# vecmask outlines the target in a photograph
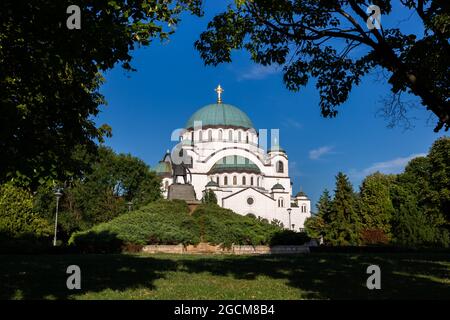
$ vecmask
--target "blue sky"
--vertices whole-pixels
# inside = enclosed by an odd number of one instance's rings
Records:
[[[280,144],[288,153],[290,164],[290,174],[294,184],[294,192],[303,189],[315,203],[325,187],[334,190],[334,176],[340,171],[347,173],[356,189],[364,176],[377,170],[387,173],[400,173],[409,159],[427,152],[433,141],[445,133],[433,133],[434,120],[429,118],[430,114],[419,108],[412,113],[414,127],[408,130],[401,127],[387,128],[388,121],[376,115],[382,104],[381,100],[389,96],[389,86],[385,84],[380,72],[367,76],[359,87],[354,88],[348,101],[340,107],[340,113],[336,119],[323,119],[318,106],[319,96],[312,80],[308,86],[297,93],[289,92],[283,84],[281,71],[273,67],[266,68],[253,64],[247,52],[236,52],[233,56],[233,63],[206,68],[192,45],[213,15],[225,7],[217,2],[207,1],[205,6],[206,16],[201,18],[185,15],[175,34],[165,43],[154,42],[150,47],[138,49],[133,54],[132,64],[139,71],[128,73],[118,66],[106,74],[106,81],[101,90],[108,102],[96,120],[98,124],[107,123],[113,127],[113,137],[105,142],[117,152],[130,153],[142,159],[152,167],[162,158],[165,151],[173,146],[170,135],[174,129],[183,127],[189,116],[201,107],[216,100],[215,87],[220,83],[224,89],[223,100],[238,107],[249,115],[257,129],[280,128]],[[382,23],[409,29],[413,32],[421,32],[415,18],[404,12],[400,12],[394,17],[382,17]],[[408,100],[414,101],[416,97],[410,96]]]

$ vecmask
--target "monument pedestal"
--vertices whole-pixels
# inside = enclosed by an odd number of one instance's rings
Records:
[[[194,187],[190,184],[180,184],[176,183],[178,184],[173,184],[168,187],[168,199],[171,200],[185,200],[189,207],[191,212],[202,202],[198,200],[197,200]]]

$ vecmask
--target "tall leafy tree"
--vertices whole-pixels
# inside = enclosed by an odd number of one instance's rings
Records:
[[[98,154],[92,161],[90,170],[85,172],[81,178],[74,179],[66,184],[60,204],[62,230],[68,237],[74,230],[84,230],[96,224],[107,221],[127,211],[130,204],[134,210],[143,205],[161,198],[161,189],[160,180],[143,161],[130,155],[122,154],[117,154],[107,147],[100,147]],[[42,185],[38,190],[34,209],[50,220],[54,218],[55,203],[52,185]]]
[[[394,209],[390,195],[390,185],[392,182],[393,178],[377,172],[366,177],[363,181],[361,185],[359,198],[361,203],[360,210],[361,218],[361,222],[365,230],[379,230],[389,238],[391,235],[391,221]]]
[[[432,183],[431,187],[437,195],[437,205],[439,209],[444,215],[446,227],[450,230],[450,137],[442,137],[434,142],[429,152],[428,157],[431,169],[431,174],[430,176]]]
[[[198,15],[200,11],[200,0],[139,0],[133,1],[99,0],[86,0],[79,3],[81,11],[81,29],[67,29],[66,22],[70,15],[66,13],[67,8],[75,3],[69,0],[41,0],[29,1],[3,0],[0,12],[0,154],[5,155],[0,158],[0,182],[19,176],[28,178],[30,184],[34,187],[45,177],[62,179],[71,174],[80,174],[80,163],[72,158],[72,150],[79,144],[95,152],[95,143],[111,133],[107,125],[97,127],[93,119],[99,113],[99,106],[106,102],[99,91],[103,72],[120,63],[126,70],[134,70],[131,65],[131,51],[140,46],[147,46],[155,39],[165,40],[174,31],[182,12],[186,10]]]
[[[328,190],[325,189],[319,199],[318,203],[316,204],[317,212],[316,214],[306,219],[305,224],[305,228],[308,235],[312,238],[320,238],[326,236],[327,226],[331,223],[332,202],[331,197]]]
[[[330,218],[330,223],[327,229],[325,240],[334,245],[358,245],[360,241],[360,231],[361,227],[360,223],[360,219],[356,209],[356,200],[353,188],[347,176],[341,172],[339,172],[336,177],[336,187],[331,209]]]
[[[376,14],[369,6],[368,1],[354,0],[235,0],[235,5],[230,5],[226,11],[215,16],[195,44],[206,64],[214,65],[231,61],[231,51],[235,49],[244,49],[250,52],[252,59],[257,63],[265,66],[274,64],[283,66],[285,84],[288,89],[296,91],[307,84],[311,77],[317,78],[316,85],[319,92],[321,113],[325,117],[336,117],[339,107],[346,101],[353,87],[359,84],[363,76],[377,68],[381,68],[389,74],[388,82],[391,87],[393,96],[385,111],[396,119],[405,117],[406,104],[402,103],[401,93],[410,93],[420,98],[423,106],[438,118],[435,131],[450,127],[450,80],[448,52],[450,52],[449,38],[450,32],[450,3],[446,0],[403,0],[397,5],[408,11],[423,27],[423,33],[411,34],[409,29],[402,30],[396,25],[388,25],[386,16],[395,14],[392,1],[386,0],[373,1],[379,8],[383,18],[379,29],[366,24],[370,14],[372,20]]]

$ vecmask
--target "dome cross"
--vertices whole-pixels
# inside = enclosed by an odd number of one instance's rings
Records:
[[[218,104],[222,103],[221,95],[224,91],[222,87],[221,88],[220,83],[216,89],[215,88],[215,92],[216,92],[218,96],[217,101]]]

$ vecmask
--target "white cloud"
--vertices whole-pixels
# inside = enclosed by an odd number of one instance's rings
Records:
[[[309,158],[312,160],[317,160],[321,158],[323,156],[327,154],[333,153],[332,151],[334,147],[330,146],[322,146],[322,147],[315,149],[309,151]]]
[[[391,160],[380,162],[373,163],[372,165],[360,171],[356,170],[352,170],[350,174],[355,177],[361,178],[376,172],[378,171],[385,174],[394,174],[402,172],[409,161],[413,159],[413,158],[426,156],[426,153],[419,153],[417,154],[413,154],[406,157],[401,157],[395,158]]]
[[[290,128],[299,129],[303,128],[303,125],[297,121],[292,119],[286,119],[283,124],[285,125],[283,126]]]
[[[238,76],[238,81],[245,80],[260,80],[266,78],[266,77],[277,73],[280,72],[281,68],[280,66],[276,65],[265,66],[257,64],[256,64]]]

